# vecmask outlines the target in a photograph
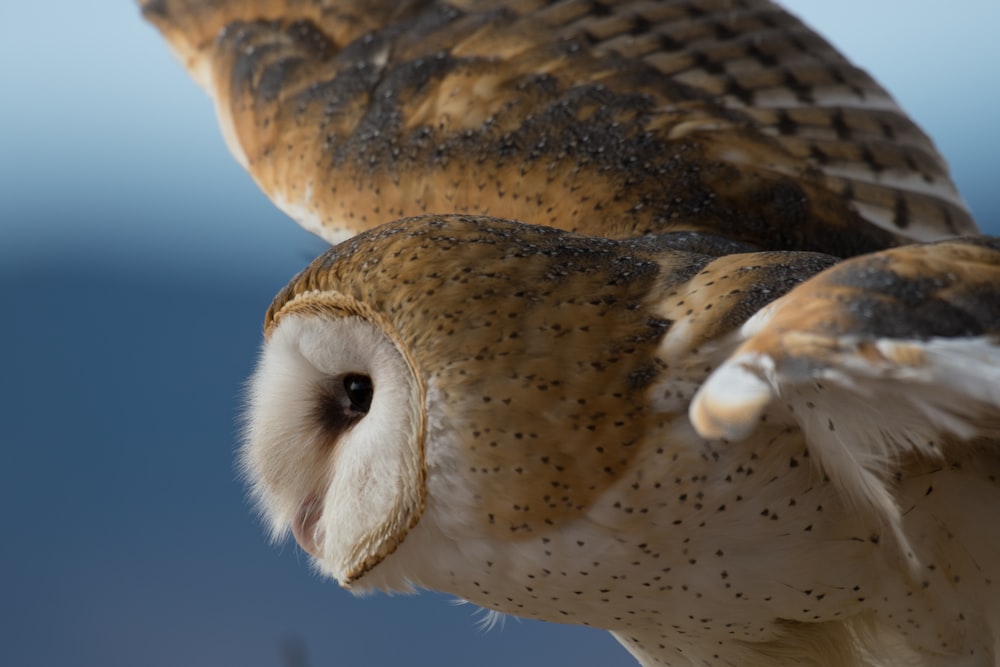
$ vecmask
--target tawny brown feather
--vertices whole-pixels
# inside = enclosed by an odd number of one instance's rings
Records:
[[[869,76],[849,63],[811,30],[771,2],[703,0],[676,2],[380,2],[194,2],[163,0],[143,5],[183,61],[217,101],[219,116],[232,149],[264,191],[302,224],[332,240],[397,218],[428,213],[475,213],[617,238],[679,230],[710,231],[763,248],[816,250],[844,256],[880,249],[904,240],[928,240],[976,230],[932,144]]]

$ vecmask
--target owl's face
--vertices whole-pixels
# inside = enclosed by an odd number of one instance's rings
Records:
[[[640,452],[639,441],[650,428],[644,393],[662,371],[654,352],[668,324],[648,306],[676,279],[686,253],[646,248],[637,244],[588,238],[520,224],[455,217],[402,221],[356,237],[319,258],[278,295],[267,316],[265,346],[250,391],[247,437],[241,460],[275,536],[290,532],[324,571],[345,585],[360,582],[403,542],[423,517],[427,503],[449,506],[433,527],[457,539],[462,531],[496,534],[503,539],[537,533],[584,513]],[[395,587],[426,578],[420,572],[404,571],[386,586]],[[595,480],[590,471],[607,471]]]
[[[426,491],[424,479],[424,388],[391,325],[356,300],[334,291],[303,294],[276,313],[251,391],[250,441],[244,453],[244,464],[254,482],[257,495],[276,536],[290,527],[296,541],[339,581],[351,582],[393,551],[420,515]]]

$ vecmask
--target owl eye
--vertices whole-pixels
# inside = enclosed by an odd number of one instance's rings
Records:
[[[350,409],[355,412],[362,413],[368,413],[370,409],[374,391],[372,381],[369,376],[356,374],[350,374],[344,377],[343,384],[348,398],[350,402]]]
[[[374,391],[372,379],[367,375],[351,373],[342,376],[329,378],[328,383],[319,389],[316,416],[330,433],[340,435],[366,416],[370,409]]]

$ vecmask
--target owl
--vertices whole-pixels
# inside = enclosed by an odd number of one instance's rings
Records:
[[[788,12],[765,0],[146,0],[141,7],[197,82],[213,97],[226,145],[269,197],[298,223],[334,244],[279,292],[265,315],[263,350],[250,386],[241,466],[274,538],[291,534],[320,570],[353,592],[436,589],[501,613],[608,629],[642,665],[986,666],[1000,664],[1000,528],[991,512],[1000,502],[1000,241],[979,235],[934,146],[876,82]]]

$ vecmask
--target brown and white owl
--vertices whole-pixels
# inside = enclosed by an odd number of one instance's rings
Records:
[[[143,9],[196,80],[212,95],[228,147],[275,203],[303,226],[335,244],[281,290],[265,316],[265,345],[251,386],[242,464],[274,537],[290,532],[321,570],[353,591],[435,588],[503,613],[609,629],[642,665],[864,665],[1000,665],[1000,340],[1000,241],[980,236],[932,143],[875,82],[794,17],[767,0],[146,0]]]

